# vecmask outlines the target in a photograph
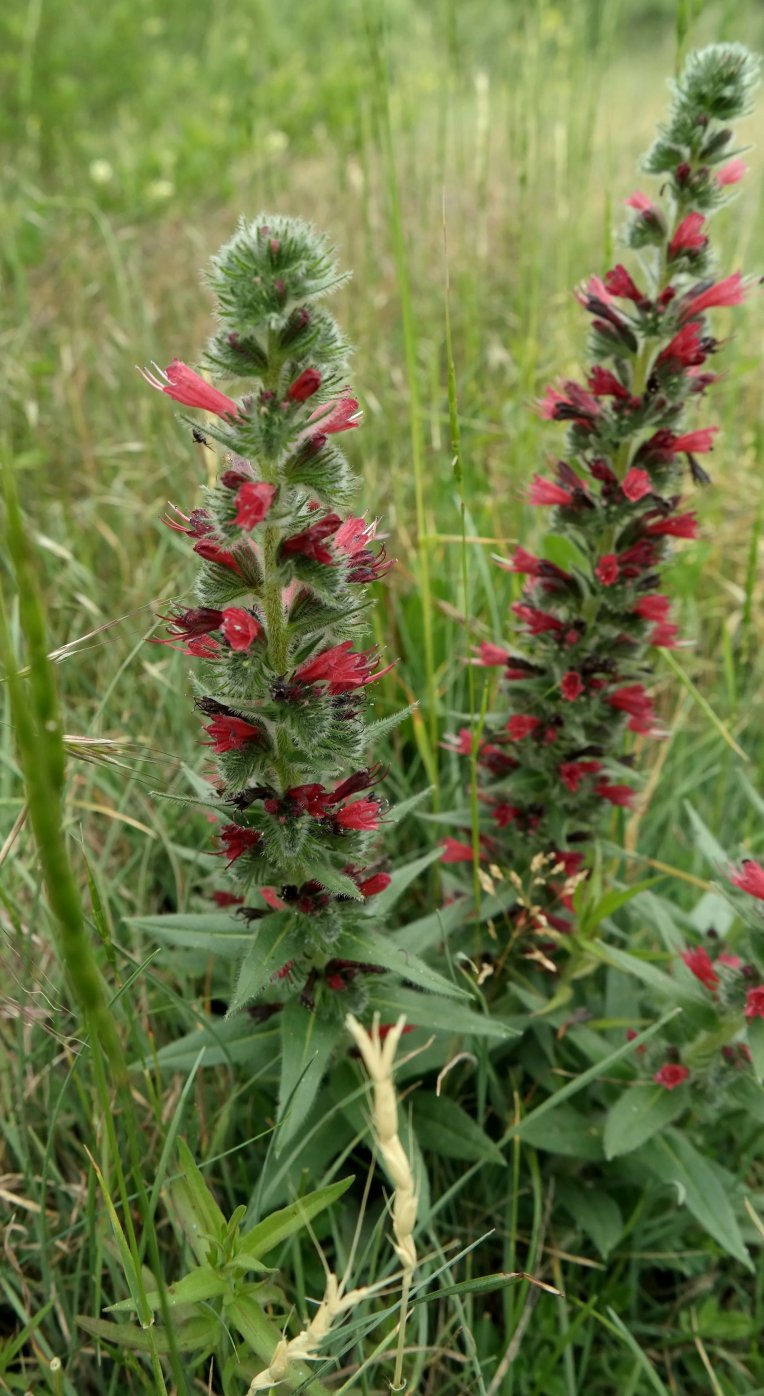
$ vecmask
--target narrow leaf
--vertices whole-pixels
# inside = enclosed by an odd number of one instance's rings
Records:
[[[689,1091],[685,1085],[671,1091],[655,1083],[645,1084],[636,1084],[627,1088],[612,1107],[607,1116],[603,1138],[605,1154],[608,1159],[631,1152],[660,1130],[666,1127],[686,1109],[689,1103]]]
[[[238,1254],[255,1259],[271,1251],[288,1237],[303,1228],[307,1222],[338,1200],[347,1190],[355,1179],[353,1175],[314,1191],[301,1197],[289,1206],[271,1214],[256,1225],[240,1239]]]
[[[469,998],[467,992],[454,984],[429,966],[416,955],[400,948],[389,935],[385,935],[368,926],[343,930],[333,947],[336,957],[371,963],[394,972],[412,983],[436,993],[456,998]]]

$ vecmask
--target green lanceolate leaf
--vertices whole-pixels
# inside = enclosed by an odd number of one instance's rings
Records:
[[[280,1153],[289,1141],[305,1124],[315,1103],[316,1094],[334,1048],[343,1036],[344,1030],[341,1022],[323,1020],[295,1000],[285,1005],[281,1015],[282,1070],[280,1086],[278,1116],[280,1123],[276,1140],[276,1154]]]
[[[111,1344],[115,1348],[147,1353],[154,1351],[170,1353],[170,1335],[157,1325],[152,1328],[151,1333],[126,1323],[115,1323],[78,1314],[76,1323],[89,1334]],[[192,1352],[214,1347],[219,1337],[219,1317],[211,1312],[192,1316],[187,1323],[174,1325],[173,1340],[177,1350],[181,1352]]]
[[[749,1268],[753,1268],[748,1252],[744,1244],[729,1196],[729,1175],[712,1161],[704,1156],[679,1131],[669,1128],[661,1135],[645,1144],[636,1156],[649,1172],[666,1184],[673,1184],[678,1191],[680,1205],[686,1206],[700,1224],[719,1244],[722,1248]]]
[[[224,913],[174,913],[161,916],[150,916],[128,919],[127,924],[135,929],[163,942],[185,949],[201,950],[224,959],[236,959],[251,947],[255,931],[247,929],[240,919]]]
[[[191,1271],[167,1289],[167,1302],[172,1307],[201,1302],[225,1294],[230,1287],[230,1279],[223,1274],[217,1273],[205,1264]],[[122,1312],[135,1309],[136,1305],[133,1299],[128,1299],[109,1306],[107,1312]],[[160,1308],[160,1298],[157,1292],[149,1291],[145,1297],[152,1311]]]
[[[518,1028],[504,1023],[501,1019],[479,1012],[453,1000],[437,995],[404,988],[388,982],[380,982],[369,987],[369,1007],[379,1011],[383,1021],[394,1021],[403,1013],[412,1027],[420,1027],[452,1036],[456,1034],[497,1039],[503,1041],[520,1035]]]
[[[416,955],[399,947],[390,937],[369,927],[343,930],[333,948],[338,957],[374,964],[394,972],[412,983],[436,993],[457,998],[468,998],[467,992],[454,984],[429,966]]]
[[[275,914],[256,923],[249,949],[241,965],[234,994],[228,1010],[229,1017],[246,1004],[256,998],[272,978],[275,972],[289,960],[292,949],[294,936],[292,915],[287,912]]]
[[[562,1103],[540,1119],[530,1118],[520,1124],[518,1131],[520,1139],[533,1147],[547,1152],[584,1159],[597,1159],[602,1157],[601,1127],[566,1103]]]
[[[624,1221],[617,1203],[598,1185],[584,1186],[571,1179],[560,1179],[557,1185],[555,1196],[581,1230],[590,1237],[602,1257],[607,1258],[624,1233]]]
[[[689,1089],[685,1086],[670,1090],[660,1085],[650,1084],[636,1084],[626,1089],[610,1110],[606,1119],[603,1139],[605,1154],[608,1159],[631,1152],[660,1130],[664,1128],[686,1109],[689,1103]]]
[[[273,1250],[287,1238],[303,1228],[315,1216],[330,1206],[344,1194],[354,1181],[354,1175],[314,1191],[301,1197],[297,1201],[265,1218],[240,1238],[237,1255],[254,1261]]]
[[[500,1150],[479,1125],[453,1100],[444,1096],[439,1097],[433,1093],[420,1090],[414,1093],[412,1110],[415,1131],[420,1143],[426,1151],[451,1158],[467,1160],[490,1160],[500,1166],[505,1166],[505,1160]]]
[[[185,1142],[179,1138],[178,1151],[182,1176],[173,1183],[169,1191],[170,1209],[197,1259],[203,1266],[206,1262],[211,1243],[224,1235],[226,1220],[210,1191]]]
[[[176,1040],[165,1044],[152,1058],[152,1064],[169,1071],[184,1071],[192,1068],[201,1051],[200,1068],[243,1063],[251,1068],[266,1069],[270,1063],[277,1064],[280,1050],[279,1029],[275,1022],[256,1024],[247,1016],[240,1014],[229,1020],[214,1018],[204,1025]],[[131,1070],[144,1069],[144,1062],[131,1063]]]
[[[764,1080],[764,1019],[754,1018],[748,1022],[746,1032],[748,1045],[750,1049],[753,1067],[759,1081]]]
[[[442,851],[438,846],[422,856],[395,869],[391,875],[391,881],[387,888],[374,898],[374,914],[379,920],[384,919],[412,882],[434,862],[442,856]]]

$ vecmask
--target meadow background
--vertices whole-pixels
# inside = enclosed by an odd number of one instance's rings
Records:
[[[169,499],[186,511],[197,503],[209,461],[135,372],[134,364],[198,359],[211,322],[199,271],[239,218],[266,209],[307,217],[329,232],[354,279],[331,306],[356,349],[351,380],[366,417],[346,447],[362,478],[359,507],[381,515],[397,567],[379,597],[376,638],[403,663],[379,686],[382,711],[418,699],[419,713],[391,738],[389,797],[434,784],[441,809],[454,803],[461,775],[437,743],[466,710],[464,613],[478,638],[503,638],[514,579],[491,568],[490,555],[534,538],[520,489],[560,440],[528,407],[550,379],[580,366],[585,334],[572,286],[613,261],[624,196],[646,183],[636,166],[664,109],[678,49],[727,38],[764,50],[764,9],[753,0],[692,5],[624,0],[468,0],[179,3],[15,4],[0,20],[3,146],[0,448],[17,477],[44,587],[71,749],[68,830],[86,851],[119,972],[127,975],[142,955],[122,923],[127,916],[201,906],[205,888],[222,885],[204,819],[151,794],[180,788],[203,761],[182,658],[145,645],[155,612],[189,591],[193,570],[185,548],[158,522]],[[664,666],[657,696],[671,738],[646,752],[648,802],[619,829],[638,866],[672,868],[671,896],[693,906],[709,872],[703,851],[695,848],[684,802],[689,800],[726,850],[762,853],[761,637],[761,375],[764,311],[754,295],[738,318],[712,408],[723,429],[702,508],[703,540],[681,548],[671,570],[680,631],[696,642],[677,656],[703,701]],[[47,1359],[78,1344],[73,1314],[93,1309],[92,1276],[115,1263],[99,1229],[97,1197],[79,1144],[95,1127],[84,1091],[61,1092],[76,1051],[76,1029],[50,939],[30,834],[16,825],[24,803],[7,712],[0,713],[0,827],[5,1003],[0,1012],[4,1056],[0,1167],[11,1207],[1,1322],[26,1329],[50,1302],[26,1348],[28,1369],[0,1363],[0,1389],[23,1390],[36,1361],[48,1390]],[[190,1028],[195,1010],[166,956],[133,983],[123,1026],[131,1056]],[[714,223],[721,266],[761,272],[763,107],[743,130],[755,147],[739,200]],[[537,1352],[555,1331],[538,1379],[550,1392],[651,1391],[651,1381],[596,1329],[597,1360],[582,1385],[569,1364],[555,1386],[558,1317],[538,1318]],[[193,1129],[204,1157],[218,1156],[255,1132],[245,1104],[198,1079]],[[449,437],[444,318],[444,214],[468,534],[468,595],[462,589],[461,516]],[[637,1288],[633,1256],[616,1274],[595,1275],[658,1341],[668,1321]],[[149,1175],[181,1086],[144,1098]],[[415,821],[399,850],[420,851],[444,830]],[[753,1294],[739,1300],[755,1335],[764,1305],[762,1269]],[[716,1378],[721,1392],[764,1390],[732,1366]],[[236,1152],[219,1175],[233,1200],[248,1165]],[[47,1246],[68,1278],[52,1294],[39,1254]],[[711,1391],[703,1364],[668,1390]],[[116,1367],[103,1386],[65,1383],[60,1391],[123,1390]],[[676,1344],[693,1345],[674,1312]]]

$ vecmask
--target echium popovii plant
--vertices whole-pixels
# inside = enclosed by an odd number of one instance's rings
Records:
[[[199,508],[186,515],[174,509],[165,522],[187,536],[199,561],[195,604],[166,616],[168,643],[194,658],[196,705],[216,767],[212,803],[220,818],[219,847],[237,891],[215,895],[219,905],[235,905],[251,933],[231,1007],[240,1007],[264,992],[261,1019],[291,1005],[290,1013],[333,1022],[339,1035],[346,1011],[363,1011],[367,979],[380,962],[389,969],[393,952],[373,926],[373,900],[391,881],[372,851],[384,809],[378,790],[382,769],[366,760],[370,737],[364,692],[386,669],[376,648],[358,647],[370,603],[369,584],[389,570],[383,547],[374,545],[375,524],[345,512],[354,479],[336,438],[359,424],[359,405],[345,386],[346,344],[321,299],[341,283],[330,246],[312,227],[293,218],[262,216],[241,226],[213,259],[208,280],[217,298],[219,325],[205,352],[209,369],[245,383],[243,396],[229,397],[179,360],[144,377],[177,403],[209,413],[209,420],[191,425],[197,443],[211,438],[224,448],[223,471]],[[378,732],[397,717],[374,724]]]
[[[550,531],[569,540],[567,568],[518,548],[501,566],[527,578],[522,598],[511,608],[521,628],[522,653],[494,644],[482,644],[477,663],[502,669],[511,697],[511,716],[484,731],[478,756],[485,813],[481,858],[512,870],[523,886],[517,917],[518,931],[571,931],[572,892],[605,807],[631,805],[635,795],[624,745],[625,732],[659,736],[659,725],[648,690],[656,647],[675,647],[677,634],[660,574],[673,540],[696,537],[697,516],[684,499],[689,476],[696,485],[709,481],[700,459],[710,453],[718,427],[701,423],[703,397],[717,376],[709,366],[721,346],[711,318],[718,308],[739,305],[748,289],[739,271],[718,275],[709,246],[709,217],[729,201],[729,191],[746,172],[728,122],[748,112],[758,79],[759,61],[739,44],[719,44],[691,54],[673,90],[670,113],[643,164],[661,182],[655,196],[635,191],[626,201],[631,213],[624,240],[637,256],[633,270],[619,263],[576,293],[591,322],[587,379],[547,388],[540,416],[567,425],[566,447],[552,478],[534,475],[527,496],[529,504],[551,509]],[[447,840],[444,861],[469,861],[473,850],[461,841]],[[470,732],[462,731],[455,748],[466,754],[471,750]]]

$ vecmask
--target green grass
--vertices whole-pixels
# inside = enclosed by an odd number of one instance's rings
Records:
[[[613,255],[622,199],[644,181],[634,167],[661,114],[676,52],[676,11],[669,3],[411,0],[323,3],[131,4],[49,6],[32,0],[5,17],[0,66],[8,96],[0,126],[8,146],[2,205],[3,368],[0,446],[22,498],[53,647],[72,646],[56,667],[69,754],[64,829],[126,1058],[150,1064],[132,1079],[135,1125],[117,1102],[113,1122],[132,1192],[128,1138],[136,1133],[147,1191],[171,1164],[163,1152],[171,1127],[187,1138],[226,1212],[251,1200],[263,1168],[266,1207],[283,1204],[300,1182],[300,1160],[265,1164],[273,1061],[198,1071],[191,1084],[152,1065],[156,1049],[188,1033],[220,992],[220,975],[157,949],[125,926],[129,916],[204,907],[210,888],[224,885],[203,818],[152,793],[187,790],[187,770],[203,766],[185,661],[144,643],[155,613],[192,584],[187,552],[158,522],[168,499],[192,508],[209,464],[132,365],[199,355],[210,324],[198,271],[241,213],[268,207],[308,217],[330,232],[354,277],[335,310],[356,350],[352,378],[366,421],[347,447],[362,478],[359,507],[382,516],[398,566],[378,598],[376,636],[402,663],[379,687],[383,712],[416,697],[420,714],[390,738],[388,793],[394,799],[437,780],[441,809],[460,801],[463,772],[437,742],[483,701],[483,674],[469,694],[465,613],[476,637],[503,639],[513,580],[490,565],[490,554],[534,537],[520,487],[558,443],[528,407],[550,378],[579,367],[584,333],[571,287]],[[428,1153],[431,1210],[419,1246],[436,1265],[493,1228],[493,1234],[437,1284],[500,1270],[528,1270],[565,1292],[564,1301],[525,1284],[419,1305],[409,1325],[411,1392],[487,1391],[510,1340],[519,1348],[500,1385],[501,1396],[763,1392],[764,1267],[751,1276],[690,1227],[670,1188],[649,1190],[626,1159],[611,1179],[625,1229],[605,1259],[585,1227],[571,1187],[595,1179],[594,1167],[516,1142],[503,1169],[488,1162],[466,1183],[467,1164]],[[81,1018],[62,973],[29,825],[4,684],[0,690],[0,844],[18,828],[2,869],[3,975],[0,1179],[8,1221],[0,1297],[0,1390],[81,1393],[155,1391],[150,1367],[87,1342],[75,1320],[125,1296],[125,1281],[86,1146],[117,1197],[119,1174]],[[723,428],[702,509],[704,540],[681,551],[671,569],[682,632],[696,641],[676,658],[747,758],[743,761],[667,665],[657,687],[670,741],[640,752],[652,794],[647,812],[624,830],[639,875],[655,860],[678,871],[658,889],[682,912],[694,909],[712,869],[685,809],[689,801],[728,854],[764,852],[760,806],[748,791],[764,789],[761,686],[762,592],[759,567],[762,299],[753,296],[738,319],[712,409]],[[481,1122],[508,1122],[535,1104],[526,1071],[548,1083],[551,1058],[568,1081],[591,1065],[585,1031],[538,1024],[521,1073],[512,1049],[455,1066],[447,1091]],[[764,107],[744,130],[757,149],[739,202],[717,220],[721,264],[759,271]],[[746,1180],[752,1208],[764,1217],[764,1183],[755,1120],[741,1133],[714,1100],[694,1123],[717,1158]],[[709,0],[692,21],[685,45],[731,37],[764,48],[764,17],[754,3]],[[342,1148],[360,1177],[367,1155],[341,1110],[311,1141],[308,1188],[343,1175]],[[313,1245],[291,1240],[278,1260],[299,1313],[324,1287]],[[375,1183],[353,1284],[391,1270],[380,1187]],[[389,1358],[352,1375],[393,1322],[389,1318],[340,1359],[347,1388],[375,1396],[388,1388]],[[446,213],[452,347],[465,506],[453,473],[442,210]],[[337,1212],[317,1233],[340,1266],[351,1248],[351,1213]],[[168,1284],[182,1272],[180,1247],[159,1206],[156,1236]],[[424,852],[441,827],[412,819],[397,833],[396,854]],[[406,918],[427,913],[434,891],[424,878],[410,893]],[[11,626],[24,659],[8,558],[0,560]],[[660,941],[639,913],[623,922],[644,946]],[[185,1375],[189,1390],[209,1390],[203,1370]],[[706,901],[696,924],[702,930],[720,909]]]

